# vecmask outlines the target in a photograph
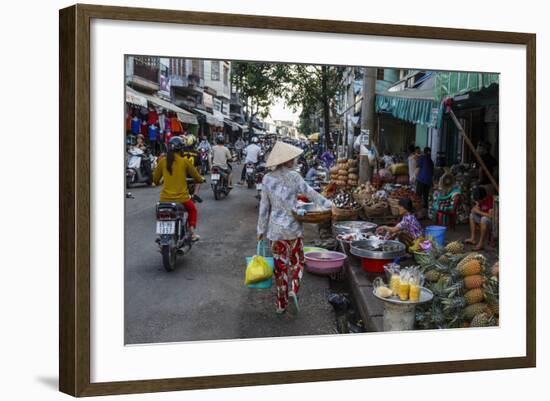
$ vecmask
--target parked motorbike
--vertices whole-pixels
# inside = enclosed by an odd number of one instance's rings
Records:
[[[156,229],[156,233],[160,236],[156,240],[162,256],[162,262],[166,271],[170,272],[175,269],[177,254],[183,255],[189,252],[193,245],[192,236],[188,222],[188,213],[184,205],[178,202],[158,202],[156,206],[156,214],[157,218]]]
[[[263,179],[266,172],[266,166],[265,162],[261,162],[257,164],[255,177],[256,183],[256,190],[257,192],[256,197],[260,202],[261,198],[261,194],[263,189]]]
[[[138,184],[145,184],[149,186],[152,184],[152,172],[156,165],[156,157],[152,155],[150,148],[146,148],[145,151],[134,146],[130,146],[127,150],[126,184],[127,188],[129,188]]]
[[[199,156],[200,164],[200,175],[204,175],[208,174],[209,168],[209,152],[206,150],[200,150]]]
[[[224,170],[217,166],[213,166],[211,169],[211,185],[214,195],[215,200],[220,200],[223,195],[228,196],[230,189],[228,185],[228,173],[224,171]]]

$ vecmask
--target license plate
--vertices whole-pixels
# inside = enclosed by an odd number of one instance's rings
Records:
[[[211,180],[216,181],[220,179],[220,174],[212,174],[211,176]]]
[[[156,230],[157,234],[174,234],[175,232],[175,221],[157,221],[157,228]]]
[[[263,184],[256,184],[256,189],[260,191],[262,190],[263,186]]]
[[[247,168],[246,171],[248,173],[253,173],[254,171],[254,169],[252,168]]]

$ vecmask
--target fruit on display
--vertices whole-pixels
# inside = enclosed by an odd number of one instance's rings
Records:
[[[460,245],[454,244],[439,250],[439,254],[421,261],[420,269],[424,272],[425,286],[435,294],[432,303],[428,305],[418,305],[416,311],[416,324],[419,329],[472,327],[486,327],[498,325],[499,305],[499,288],[498,277],[493,276],[495,265],[490,269],[485,269],[486,261],[485,256],[474,252],[462,256],[463,249]]]
[[[450,242],[445,248],[445,252],[447,252],[453,254],[458,254],[462,253],[464,249],[464,245],[461,242],[457,241],[452,241],[454,242]]]
[[[387,298],[391,296],[392,296],[393,293],[391,289],[385,286],[380,286],[376,288],[376,295],[383,298]]]
[[[485,281],[485,278],[481,275],[477,274],[479,275],[472,275],[464,277],[463,284],[464,282],[464,288],[467,290],[476,289],[481,288]]]
[[[470,327],[486,327],[495,326],[497,323],[495,318],[490,314],[486,312],[481,312],[483,313],[478,314],[472,319],[470,323]]]
[[[472,320],[475,316],[481,313],[487,313],[489,312],[489,308],[488,304],[484,303],[476,303],[474,304],[468,305],[464,310],[463,316],[468,322]]]
[[[361,205],[356,202],[353,198],[352,194],[350,192],[344,191],[339,191],[334,198],[333,202],[336,207],[340,209],[357,209],[361,207]]]
[[[358,183],[358,174],[357,161],[352,159],[339,158],[334,166],[330,169],[329,173],[330,181],[339,187],[355,187]]]

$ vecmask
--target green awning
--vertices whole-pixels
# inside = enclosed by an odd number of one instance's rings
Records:
[[[433,91],[412,90],[408,91],[385,92],[376,94],[375,103],[375,111],[378,113],[389,113],[395,118],[415,124],[425,125],[429,127],[433,127],[437,125],[437,115],[435,114],[439,108],[439,103],[434,100],[433,95]]]
[[[499,84],[499,74],[493,73],[452,72],[437,72],[436,76],[435,93],[435,97],[438,102],[448,97],[452,97],[464,94],[472,91],[476,92],[481,90],[494,84]]]

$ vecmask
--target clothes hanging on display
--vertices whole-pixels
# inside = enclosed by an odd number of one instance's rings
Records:
[[[149,125],[149,140],[152,142],[157,140],[158,130],[157,126],[152,124],[153,125]]]
[[[141,120],[137,117],[133,117],[131,123],[131,130],[134,135],[136,135],[140,133],[141,131]]]
[[[153,125],[158,123],[158,116],[157,112],[153,109],[150,109],[148,115],[148,119],[147,121],[148,125]]]

